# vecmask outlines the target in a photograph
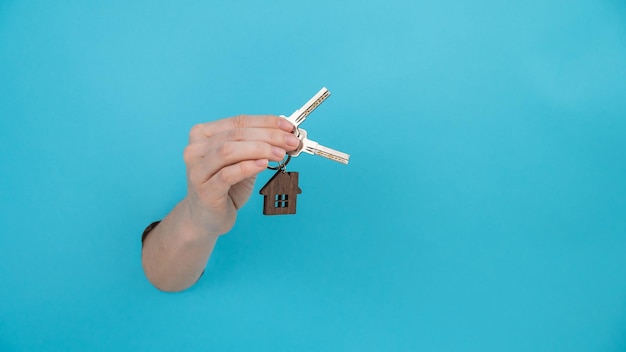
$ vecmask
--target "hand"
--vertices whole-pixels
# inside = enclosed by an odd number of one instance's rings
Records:
[[[284,158],[286,151],[296,150],[300,141],[291,133],[295,127],[284,118],[267,115],[260,116],[240,115],[194,126],[190,132],[189,144],[184,151],[184,159],[187,169],[188,194],[183,202],[194,224],[213,235],[218,236],[227,232],[234,226],[237,210],[247,202],[251,194],[257,174],[266,169],[269,161],[279,161]]]

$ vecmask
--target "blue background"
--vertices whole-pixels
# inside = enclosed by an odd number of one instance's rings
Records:
[[[52,350],[83,351],[144,350],[291,351],[626,351],[626,2],[619,0],[431,1],[177,1],[120,1],[110,2],[2,0],[0,6],[0,351]],[[324,85],[333,95],[302,125],[317,142],[351,154],[350,166],[307,155],[292,160],[288,170],[300,172],[301,189],[296,216],[264,217],[261,196],[256,194],[242,210],[234,230],[219,240],[204,277],[191,289],[181,294],[162,294],[146,281],[140,263],[140,234],[151,221],[161,218],[184,196],[186,187],[182,154],[191,125],[243,113],[291,114]],[[255,193],[273,173],[261,173]]]

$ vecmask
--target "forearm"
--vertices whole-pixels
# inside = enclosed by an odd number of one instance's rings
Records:
[[[151,231],[144,240],[142,263],[147,278],[158,288],[164,291],[181,291],[193,285],[202,273],[218,237],[230,231],[236,220],[237,212],[247,201],[252,193],[256,175],[266,169],[269,161],[277,162],[283,159],[287,150],[295,150],[301,141],[293,135],[294,126],[284,118],[270,115],[253,116],[241,115],[195,126],[190,130],[189,143],[182,154],[186,165],[188,190],[186,198],[178,204],[166,218]]]
[[[193,285],[203,272],[217,239],[217,234],[207,233],[206,229],[198,226],[192,221],[185,201],[181,201],[160,224],[153,229],[144,240],[142,252],[142,263],[146,276],[154,286],[161,290],[170,292],[181,291]]]

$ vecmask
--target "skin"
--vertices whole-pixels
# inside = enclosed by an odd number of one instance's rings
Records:
[[[236,220],[237,212],[250,198],[257,175],[266,169],[269,161],[281,161],[287,151],[295,150],[300,143],[292,133],[294,126],[283,118],[270,115],[240,115],[194,126],[190,131],[189,142],[184,151],[188,187],[187,194],[145,239],[142,252],[142,263],[146,276],[153,285],[162,291],[173,292],[185,290],[196,282],[204,270],[218,237],[230,231]]]

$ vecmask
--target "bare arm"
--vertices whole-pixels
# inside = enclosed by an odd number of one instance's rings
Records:
[[[291,133],[293,126],[285,119],[275,116],[255,116],[241,115],[195,126],[191,129],[189,145],[185,148],[184,157],[187,169],[188,194],[146,237],[142,252],[142,264],[147,278],[158,288],[164,291],[181,291],[193,285],[198,279],[205,267],[218,237],[230,231],[235,222],[237,210],[247,202],[253,189],[256,175],[265,169],[269,160],[280,161],[288,150],[294,150],[300,141]]]

